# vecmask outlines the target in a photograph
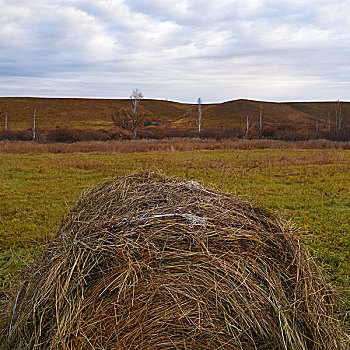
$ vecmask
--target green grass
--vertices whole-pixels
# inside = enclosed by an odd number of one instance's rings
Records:
[[[249,151],[203,151],[176,153],[101,154],[33,154],[29,155],[7,154],[0,155],[0,285],[5,289],[18,284],[19,272],[37,256],[46,242],[53,237],[66,213],[81,194],[83,190],[111,178],[137,170],[158,169],[169,175],[174,175],[201,181],[206,185],[211,184],[282,214],[293,221],[299,228],[299,232],[321,266],[327,271],[329,279],[347,300],[342,307],[343,318],[349,310],[350,298],[349,283],[350,261],[350,223],[349,219],[350,207],[350,151],[338,150],[253,150]]]

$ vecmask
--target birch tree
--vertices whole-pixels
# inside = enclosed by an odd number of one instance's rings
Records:
[[[136,115],[137,111],[143,97],[142,91],[141,91],[138,89],[134,89],[130,97],[131,101],[131,105],[130,107],[134,116]]]
[[[247,139],[249,134],[250,122],[250,116],[251,115],[247,114],[246,119],[246,127],[245,138]]]
[[[33,120],[33,130],[32,128],[33,134],[32,139],[33,141],[37,140],[38,136],[37,138],[36,122],[36,108],[34,109]]]
[[[329,132],[331,129],[331,122],[330,113],[331,115],[330,111],[328,111],[327,124]]]
[[[113,121],[117,126],[129,131],[133,133],[133,139],[136,139],[139,127],[143,123],[145,118],[152,115],[152,113],[146,109],[141,105],[141,101],[143,97],[142,92],[138,89],[134,89],[130,97],[130,104],[126,107],[121,108],[115,111],[114,115],[111,115]]]
[[[200,97],[197,99],[198,111],[198,118],[196,119],[196,123],[198,127],[198,136],[200,136],[203,122],[202,105],[202,99]]]
[[[336,134],[338,134],[338,113],[339,103],[339,99],[338,101],[335,105],[335,124]]]
[[[4,123],[4,129],[3,129],[6,133],[7,129],[7,113],[5,114]],[[0,117],[4,116],[3,115],[3,113],[1,110],[0,112]]]
[[[262,117],[263,107],[264,106],[260,105],[259,121],[259,138],[262,138]]]
[[[343,118],[344,114],[342,110],[341,102],[338,100],[335,106],[335,114],[336,132],[336,136],[338,136],[341,129]]]

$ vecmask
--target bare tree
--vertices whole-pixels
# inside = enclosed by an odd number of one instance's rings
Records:
[[[153,115],[141,105],[141,101],[143,97],[143,95],[141,91],[137,89],[134,89],[130,97],[131,103],[126,107],[121,108],[115,111],[111,116],[113,121],[117,126],[129,131],[133,133],[133,139],[136,139],[139,126],[143,123],[144,119],[148,116]]]
[[[263,107],[264,106],[260,105],[259,121],[259,138],[262,138],[262,117]]]
[[[4,129],[2,130],[7,131],[7,113],[6,113],[4,121]],[[4,116],[3,115],[3,113],[1,110],[0,112],[0,117]]]
[[[339,100],[339,104],[338,119],[338,132],[342,131],[341,130],[343,121],[344,113],[341,106],[340,102]]]
[[[344,114],[342,110],[341,101],[340,103],[339,99],[335,105],[335,115],[336,131],[336,135],[338,136],[341,129],[343,118]]]
[[[141,91],[138,89],[134,89],[130,97],[131,101],[131,109],[133,114],[136,114],[139,106],[143,97],[142,91]]]
[[[319,126],[319,122],[320,121],[316,120],[315,129],[315,134],[318,134]]]
[[[328,115],[327,120],[328,129],[330,132],[331,128],[331,122],[330,115],[330,111],[328,111]]]
[[[245,138],[247,139],[248,137],[250,125],[250,114],[247,114],[246,119],[246,127]]]
[[[200,137],[201,131],[201,130],[203,122],[202,105],[202,99],[199,97],[197,101],[198,107],[198,120],[197,118],[196,123],[198,127],[198,134]]]
[[[36,122],[36,108],[34,109],[33,120],[33,127],[32,132],[33,130],[33,135],[32,139],[33,141],[37,140],[38,136],[37,137]]]
[[[339,99],[337,103],[335,103],[335,126],[336,132],[338,135],[338,113]]]

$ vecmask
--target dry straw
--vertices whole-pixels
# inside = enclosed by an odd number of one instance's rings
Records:
[[[17,296],[12,321],[0,341],[6,349],[153,349],[346,349],[345,339],[335,315],[333,293],[304,247],[287,224],[281,224],[272,214],[228,194],[209,191],[197,183],[168,178],[156,173],[133,175],[109,181],[84,194],[63,223],[56,237],[46,248]]]

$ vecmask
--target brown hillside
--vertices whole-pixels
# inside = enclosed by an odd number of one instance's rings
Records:
[[[31,128],[34,109],[36,110],[38,128],[53,128],[58,127],[84,129],[109,129],[114,126],[110,115],[115,110],[130,103],[128,99],[92,99],[70,98],[44,98],[2,97],[0,101],[0,126],[4,125],[5,114],[8,113],[8,128],[12,130],[27,129]],[[226,126],[243,128],[247,115],[250,115],[251,125],[258,125],[260,105],[263,109],[263,122],[265,126],[281,124],[297,126],[299,128],[314,128],[316,119],[320,122],[320,127],[326,127],[328,111],[330,111],[331,122],[334,123],[334,108],[335,102],[303,102],[283,103],[263,102],[248,100],[235,100],[217,104],[203,105],[204,121],[204,128],[214,128]],[[170,127],[178,129],[195,128],[196,110],[196,105],[187,104],[161,100],[143,100],[143,105],[154,114],[149,121],[161,123],[158,128]],[[350,122],[350,102],[342,102],[344,117],[343,124],[347,126]]]
[[[31,128],[32,124],[34,108],[36,109],[37,123],[39,128],[66,127],[82,129],[107,129],[114,126],[110,115],[117,109],[128,104],[130,100],[124,99],[91,99],[69,98],[17,98],[0,98],[1,125],[7,112],[8,116],[8,126],[10,130],[26,129]],[[152,112],[153,116],[152,118],[160,122],[167,125],[187,116],[192,108],[190,105],[173,102],[154,100],[144,100],[143,105]]]
[[[252,122],[255,123],[259,122],[260,106],[262,107],[263,122],[271,124],[278,123],[292,123],[296,122],[303,123],[313,118],[307,114],[282,103],[263,102],[248,100],[241,99],[208,106],[205,109],[205,115],[208,126],[214,126],[224,123],[231,126],[235,126],[244,124],[248,114]]]
[[[330,117],[334,119],[336,104],[335,100],[332,102],[296,102],[284,103],[287,105],[297,110],[324,121],[328,119],[328,112],[330,113]],[[344,114],[344,118],[346,121],[350,121],[350,102],[341,102],[341,107]]]

